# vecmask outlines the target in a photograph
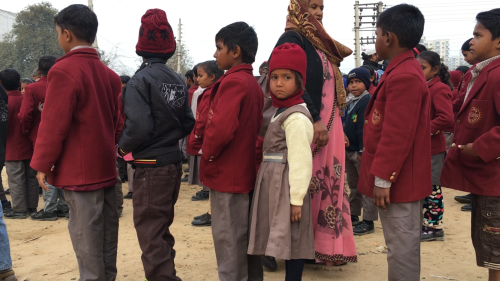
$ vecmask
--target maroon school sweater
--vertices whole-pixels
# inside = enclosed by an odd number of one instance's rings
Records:
[[[431,155],[439,154],[446,151],[446,140],[444,134],[444,130],[453,125],[454,115],[453,117],[452,98],[452,93],[450,87],[441,82],[440,78],[436,75],[428,84],[431,101],[430,107],[431,129]]]
[[[25,87],[25,92],[22,104],[21,109],[18,116],[23,129],[23,133],[28,135],[31,142],[35,145],[36,140],[39,126],[41,119],[41,113],[38,109],[39,103],[44,103],[46,94],[47,81],[47,77],[43,75],[38,82],[30,84]]]
[[[120,120],[120,108],[118,97],[121,91],[121,82],[119,76],[103,64],[93,48],[84,48],[71,51],[59,59],[49,72],[48,79],[47,92],[37,140],[31,165],[35,170],[50,174],[49,183],[61,188],[78,191],[94,190],[112,185],[116,178],[115,136]]]
[[[15,161],[26,160],[31,158],[33,154],[33,148],[32,144],[27,135],[23,134],[20,122],[18,117],[23,99],[23,96],[21,92],[17,90],[7,92],[8,96],[8,128],[6,148],[6,152],[5,161]]]

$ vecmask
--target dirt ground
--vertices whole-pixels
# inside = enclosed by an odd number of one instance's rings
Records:
[[[41,281],[78,280],[78,267],[67,229],[67,222],[64,218],[51,222],[40,222],[29,219],[23,220],[5,220],[9,235],[14,269],[19,280]],[[460,211],[461,204],[452,199],[461,192],[448,189],[444,189],[446,211],[444,218],[446,238],[444,242],[430,242],[422,243],[421,257],[422,261],[421,279],[430,280],[459,280],[468,281],[481,279],[487,280],[487,270],[476,267],[474,251],[470,239],[470,213]],[[190,224],[193,217],[207,211],[208,201],[194,202],[189,199],[200,187],[183,184],[175,212],[175,219],[171,230],[176,239],[177,256],[175,260],[177,273],[183,280],[218,280],[216,263],[210,227],[194,227]],[[358,263],[351,263],[341,267],[333,267],[306,265],[303,277],[304,281],[337,280],[349,280],[378,281],[387,280],[387,271],[386,254],[379,252],[377,248],[385,245],[380,221],[375,223],[376,229],[374,234],[355,238],[358,255]],[[141,259],[141,254],[133,224],[131,200],[125,200],[123,215],[120,220],[118,255],[118,280],[144,281],[144,275]],[[265,271],[264,279],[269,281],[284,280],[284,261],[278,260],[278,271],[274,272]],[[7,178],[4,170],[2,174],[3,185],[7,188]],[[123,186],[124,195],[129,190],[126,182]],[[40,196],[39,208],[43,208],[43,202]]]

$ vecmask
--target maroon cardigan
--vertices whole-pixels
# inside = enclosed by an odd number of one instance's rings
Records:
[[[210,104],[210,97],[214,83],[206,88],[202,94],[198,97],[197,104],[197,110],[195,118],[196,120],[195,125],[191,133],[188,137],[188,140],[186,150],[190,155],[200,155],[199,152],[202,148],[203,139],[207,118],[208,120],[208,112]]]
[[[256,178],[256,172],[255,145],[262,121],[263,104],[264,96],[262,90],[252,74],[253,69],[251,65],[244,64],[233,67],[222,76],[214,86],[211,93],[207,122],[203,140],[200,173],[200,177],[202,184],[220,192],[237,193],[247,193],[253,190]]]
[[[458,112],[455,120],[454,145],[450,149],[445,161],[441,176],[441,182],[443,186],[484,196],[500,196],[500,149],[500,78],[500,59],[496,59],[483,69],[477,78],[467,98]],[[461,151],[457,145],[465,145],[472,142],[474,149],[479,156],[472,156]],[[468,81],[463,87],[467,89]],[[462,101],[465,96],[461,96]]]
[[[395,203],[412,202],[420,200],[432,193],[431,169],[430,106],[430,97],[428,87],[420,65],[415,58],[412,51],[408,51],[399,55],[391,61],[366,109],[363,142],[365,146],[362,158],[358,187],[361,193],[372,198],[375,176],[393,182],[390,191],[390,200]]]
[[[450,87],[441,82],[440,78],[437,76],[428,83],[431,101],[430,110],[431,125],[430,130],[431,135],[431,155],[439,154],[446,151],[446,139],[444,135],[444,130],[453,125],[454,115],[453,117],[452,98],[452,93]]]
[[[43,75],[38,82],[30,84],[25,87],[25,91],[24,98],[22,104],[21,109],[18,116],[22,126],[23,132],[28,135],[30,140],[33,144],[35,146],[39,126],[41,119],[41,113],[38,109],[39,103],[44,103],[46,94],[47,82],[47,77]]]
[[[8,126],[5,161],[18,161],[31,159],[33,154],[33,146],[27,134],[23,134],[23,132],[18,115],[20,111],[23,100],[23,94],[18,90],[7,92],[8,96]]]
[[[120,121],[120,103],[118,97],[121,91],[121,82],[119,76],[101,62],[95,49],[89,48],[84,48],[71,51],[57,60],[56,64],[52,67],[48,75],[47,93],[33,158],[31,165],[35,170],[50,174],[49,183],[56,186],[76,191],[91,190],[109,186],[104,186],[100,183],[116,180],[116,166],[115,137]]]

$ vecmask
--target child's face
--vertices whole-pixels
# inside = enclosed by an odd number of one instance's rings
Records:
[[[475,61],[473,58],[471,53],[469,52],[471,51],[463,51],[462,49],[462,52],[464,59],[468,64],[472,65],[476,62]]]
[[[366,87],[364,83],[359,79],[358,78],[354,78],[350,80],[348,86],[348,91],[353,95],[356,97],[360,95],[366,91]]]
[[[120,84],[123,86],[121,86],[122,90],[123,90],[127,84],[125,83]]]
[[[388,40],[388,36],[389,34],[387,31],[384,35],[382,29],[377,27],[375,32],[377,36],[377,38],[375,44],[376,51],[378,58],[378,59],[383,60],[389,59],[387,52],[387,46],[386,44]]]
[[[197,74],[198,72],[198,83],[201,88],[206,88],[214,83],[215,78],[214,75],[210,76],[209,76],[203,68],[204,67],[198,67]]]
[[[24,96],[25,92],[25,87],[30,84],[26,83],[21,83],[21,92]]]
[[[436,76],[439,71],[439,66],[437,66],[433,68],[431,66],[427,61],[420,58],[417,58],[417,59],[421,66],[424,73],[424,75],[427,81],[431,80],[432,79]]]
[[[477,62],[481,62],[490,58],[500,55],[500,37],[492,40],[492,35],[489,30],[484,27],[480,22],[477,22],[474,29],[473,38],[470,44],[470,53],[472,54],[472,58]]]
[[[287,69],[275,69],[270,75],[270,89],[271,93],[279,99],[285,99],[291,96],[297,92],[298,86],[295,78],[295,74],[291,70]]]
[[[323,13],[324,5],[323,0],[309,0],[308,8],[308,12],[320,22],[322,22],[323,17]]]
[[[216,52],[214,53],[214,57],[218,66],[220,70],[228,70],[233,66],[234,62],[234,57],[235,53],[233,49],[228,52],[228,48],[224,44],[222,40],[217,40],[216,43]]]

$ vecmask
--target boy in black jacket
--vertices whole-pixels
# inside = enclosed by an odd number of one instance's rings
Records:
[[[179,146],[179,140],[190,134],[195,122],[188,100],[187,88],[182,78],[164,64],[174,54],[176,46],[173,33],[164,11],[159,9],[151,9],[143,16],[136,52],[144,61],[139,70],[129,82],[122,97],[125,115],[125,123],[119,144],[119,154],[136,167],[133,179],[134,193],[133,192],[134,222],[142,252],[142,260],[147,280],[182,280],[176,276],[174,262],[175,252],[174,248],[175,240],[169,229],[174,217],[174,206],[178,197],[182,172],[181,167],[182,158]]]
[[[349,200],[351,211],[351,218],[354,226],[353,231],[355,235],[362,235],[374,232],[374,226],[373,221],[378,220],[378,212],[371,198],[365,196],[358,192],[357,186],[361,161],[361,157],[363,150],[363,132],[365,111],[371,96],[367,90],[370,86],[370,75],[367,69],[363,68],[356,68],[349,73],[347,81],[348,87],[348,91],[353,96],[347,105],[344,127],[344,131],[349,140],[350,146],[346,148],[346,167],[347,179],[351,192],[349,196]],[[359,221],[362,206],[364,210],[363,215],[363,221]]]

